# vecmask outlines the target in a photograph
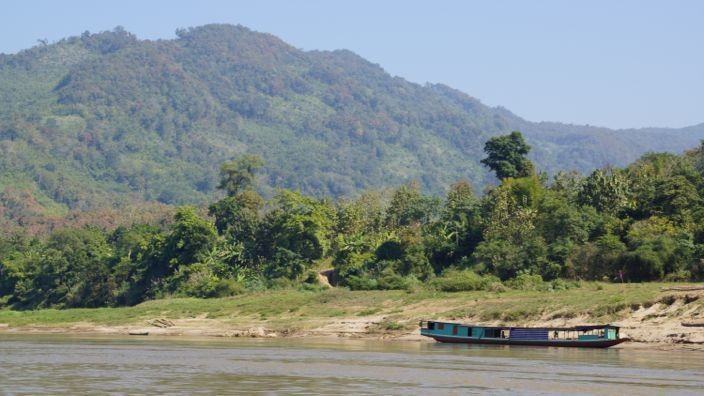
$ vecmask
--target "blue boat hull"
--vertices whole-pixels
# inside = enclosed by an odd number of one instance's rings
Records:
[[[439,342],[448,343],[485,344],[486,345],[510,345],[533,346],[568,347],[595,348],[606,348],[617,345],[628,340],[627,338],[614,339],[584,340],[513,340],[506,338],[477,338],[457,336],[452,336],[432,334],[421,334],[434,339]]]

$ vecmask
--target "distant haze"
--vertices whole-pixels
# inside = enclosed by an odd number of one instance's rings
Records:
[[[197,1],[115,1],[111,3],[84,1],[49,2],[36,0],[4,4],[0,22],[0,52],[13,53],[36,44],[40,38],[51,42],[84,30],[101,31],[120,25],[142,38],[173,38],[175,29],[215,22],[239,23],[260,31],[270,32],[303,49],[349,49],[382,66],[392,74],[417,82],[443,83],[459,89],[493,106],[500,105],[531,121],[545,120],[619,128],[652,126],[681,127],[703,122],[704,82],[704,52],[700,49],[704,36],[704,1],[653,2],[649,1],[594,1],[586,2],[532,1],[469,2],[357,1],[347,3],[319,1]]]

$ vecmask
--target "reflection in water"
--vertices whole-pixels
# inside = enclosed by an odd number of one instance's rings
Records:
[[[412,342],[389,342],[338,340],[196,340],[140,338],[82,338],[63,336],[20,336],[0,335],[0,383],[4,392],[29,394],[44,393],[133,393],[208,394],[270,392],[287,393],[416,394],[519,393],[548,394],[577,393],[616,394],[697,394],[704,388],[704,354],[697,352],[670,352],[622,349],[593,350],[549,348],[477,346]]]

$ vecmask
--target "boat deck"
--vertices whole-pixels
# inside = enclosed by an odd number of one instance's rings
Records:
[[[619,327],[611,325],[594,325],[563,328],[491,327],[479,325],[471,325],[445,322],[429,321],[425,327],[421,324],[421,335],[433,338],[439,342],[496,345],[547,346],[562,347],[607,348],[628,341],[628,338],[619,338]]]

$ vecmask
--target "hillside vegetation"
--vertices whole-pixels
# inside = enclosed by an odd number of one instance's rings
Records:
[[[575,173],[559,173],[550,180],[527,158],[530,148],[519,131],[491,138],[484,146],[486,157],[482,160],[502,181],[479,197],[468,182],[455,182],[444,199],[422,193],[417,183],[404,184],[389,193],[368,192],[353,200],[319,198],[283,188],[270,200],[257,193],[257,175],[264,162],[257,156],[247,155],[223,164],[218,188],[226,195],[204,210],[187,206],[177,208],[169,224],[139,223],[107,230],[92,226],[59,229],[42,239],[19,235],[0,239],[0,305],[15,309],[97,307],[130,305],[166,297],[223,297],[273,289],[299,289],[316,292],[329,284],[354,290],[404,290],[410,292],[453,292],[482,291],[499,294],[514,291],[554,292],[581,288],[584,281],[625,282],[704,280],[704,146],[683,155],[649,153],[625,168],[602,168],[585,177]]]
[[[210,25],[178,31],[176,40],[143,41],[120,28],[97,34],[88,33],[0,57],[0,227],[37,233],[66,224],[85,224],[88,220],[108,227],[122,223],[121,213],[131,213],[138,220],[160,219],[173,213],[165,204],[201,204],[214,199],[220,163],[249,152],[266,160],[260,176],[259,191],[269,198],[276,188],[291,188],[314,196],[354,197],[362,190],[385,188],[416,180],[427,193],[442,194],[455,180],[468,179],[477,189],[493,178],[480,164],[482,146],[490,137],[520,129],[534,148],[530,156],[539,168],[551,174],[562,168],[587,172],[607,164],[624,165],[648,150],[679,152],[695,145],[704,135],[704,125],[681,130],[610,130],[591,127],[525,121],[504,109],[487,107],[472,97],[442,85],[418,85],[390,75],[381,68],[348,51],[301,51],[273,36],[230,25]]]

